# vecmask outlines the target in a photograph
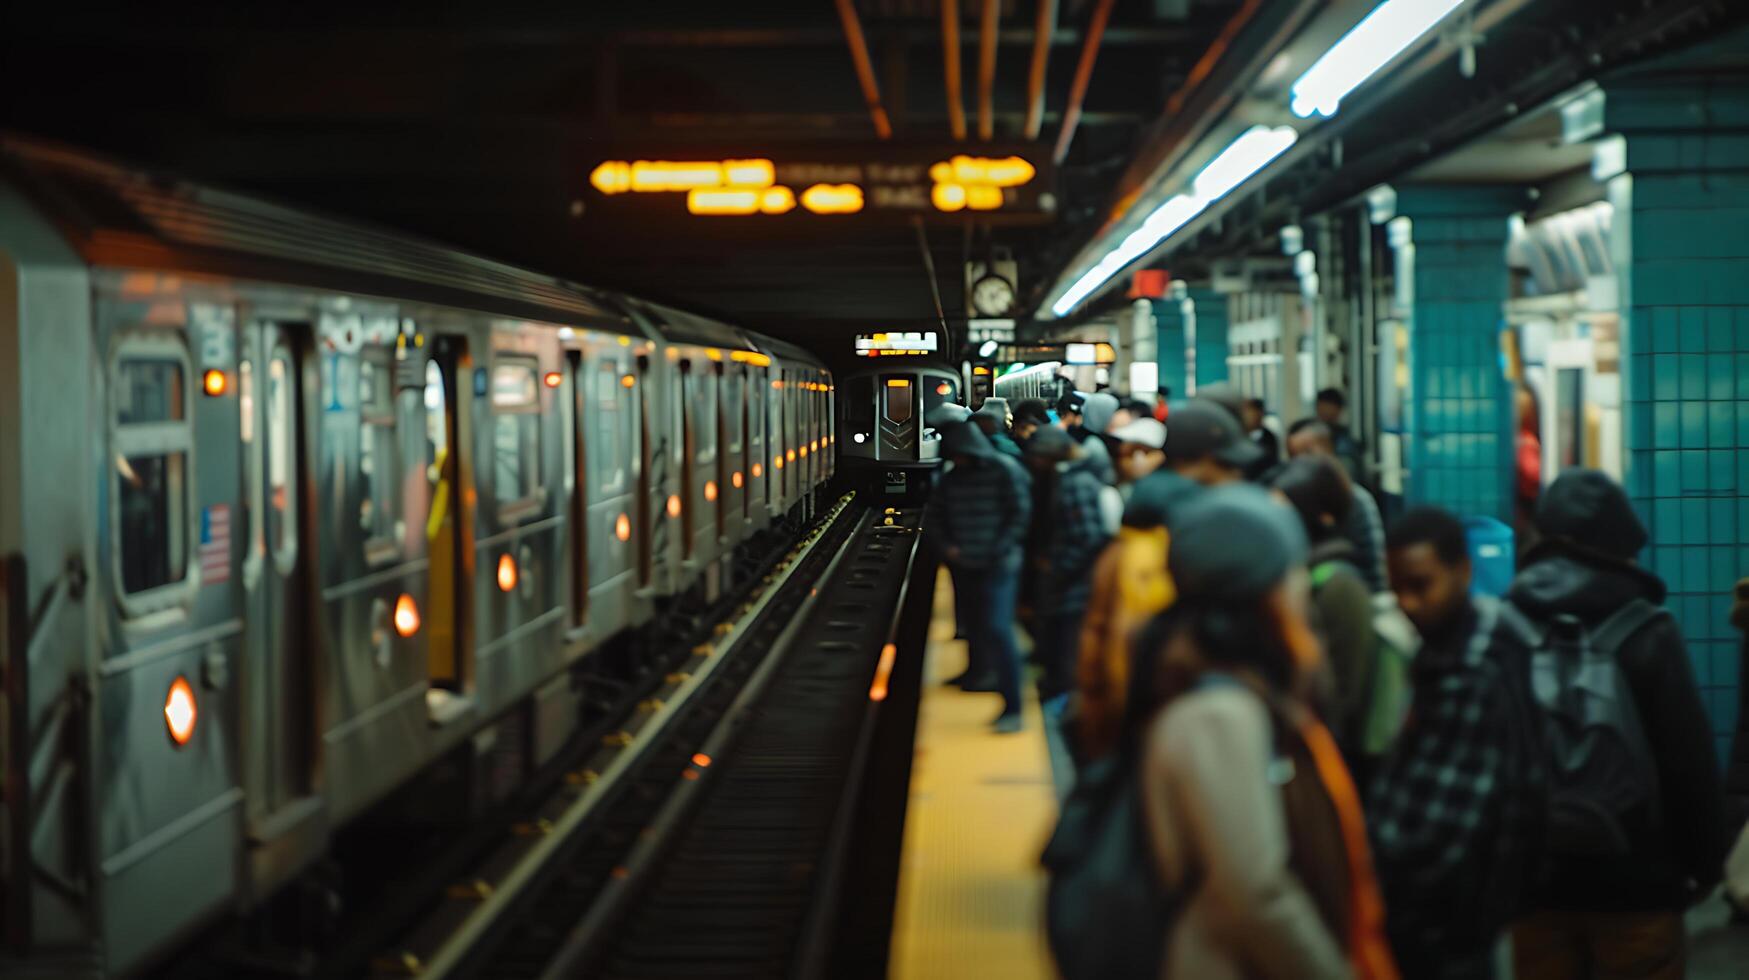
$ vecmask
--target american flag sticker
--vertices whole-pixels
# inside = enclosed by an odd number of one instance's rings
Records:
[[[232,560],[230,507],[224,503],[206,507],[201,513],[200,544],[198,552],[202,584],[214,584],[229,581]]]

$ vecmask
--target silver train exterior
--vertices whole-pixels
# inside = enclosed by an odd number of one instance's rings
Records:
[[[1063,364],[1058,361],[1028,365],[1020,370],[998,376],[994,383],[994,395],[1007,399],[1011,411],[1019,400],[1030,398],[1041,398],[1052,409],[1071,386],[1070,382],[1062,378]]]
[[[930,421],[942,404],[965,404],[960,374],[945,367],[906,360],[895,360],[840,374],[837,384],[837,431],[842,437],[838,452],[847,477],[874,492],[908,497],[927,490],[931,472],[939,465],[939,433]]]
[[[486,759],[497,736],[527,747],[522,773],[552,756],[577,724],[580,695],[571,675],[608,641],[647,624],[679,596],[720,591],[739,545],[779,519],[807,517],[833,468],[833,378],[803,350],[710,321],[380,231],[125,169],[46,143],[0,136],[0,554],[4,559],[0,662],[5,671],[0,974],[126,974],[225,913],[252,908],[323,855],[337,830],[449,752]]]

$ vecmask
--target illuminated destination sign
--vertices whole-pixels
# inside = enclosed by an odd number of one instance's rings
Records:
[[[869,357],[890,356],[913,356],[934,354],[938,349],[938,335],[934,332],[889,332],[858,335],[855,340],[855,352],[857,356]]]
[[[664,159],[616,159],[599,162],[588,175],[591,187],[609,198],[667,197],[681,203],[688,213],[701,216],[780,216],[785,214],[923,216],[973,215],[982,220],[1037,222],[1051,218],[1056,206],[1047,154],[1034,147],[997,147],[985,144],[974,149],[883,145],[851,150],[816,148],[810,153],[710,157],[691,154]]]

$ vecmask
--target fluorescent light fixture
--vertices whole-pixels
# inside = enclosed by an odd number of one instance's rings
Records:
[[[1094,364],[1096,359],[1095,345],[1088,343],[1068,343],[1066,347],[1065,358],[1066,362],[1072,365],[1087,365]]]
[[[1342,99],[1429,31],[1455,9],[1463,4],[1465,0],[1386,0],[1334,45],[1297,80],[1292,88],[1291,110],[1300,117],[1335,116]]]
[[[1132,396],[1139,396],[1149,393],[1158,391],[1158,364],[1153,361],[1135,361],[1129,365],[1129,382]]]
[[[994,340],[987,340],[980,345],[978,353],[980,357],[987,358],[994,354],[997,350],[999,344]]]
[[[1290,126],[1270,127],[1259,125],[1247,130],[1202,169],[1192,181],[1190,192],[1174,196],[1156,209],[1114,249],[1080,277],[1051,306],[1052,315],[1062,317],[1127,265],[1148,252],[1187,224],[1208,207],[1241,185],[1292,146],[1297,139],[1297,132]]]

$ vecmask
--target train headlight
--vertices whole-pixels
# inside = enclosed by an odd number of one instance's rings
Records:
[[[166,697],[164,712],[168,733],[176,746],[182,747],[192,738],[198,715],[193,688],[185,677],[179,676],[172,682]]]
[[[853,436],[853,441],[858,444],[863,444],[866,440],[866,436],[862,433],[855,433]]]

